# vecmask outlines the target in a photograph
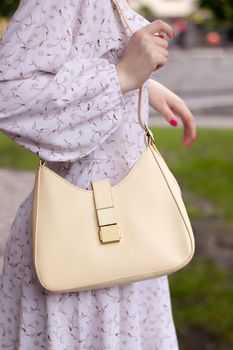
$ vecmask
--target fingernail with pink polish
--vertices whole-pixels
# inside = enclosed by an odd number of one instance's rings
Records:
[[[172,126],[177,126],[178,125],[178,121],[176,119],[172,119],[171,118],[170,123]]]

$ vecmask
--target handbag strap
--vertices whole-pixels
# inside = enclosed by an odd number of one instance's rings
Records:
[[[139,89],[138,107],[138,120],[141,127],[145,130],[146,125],[142,119],[142,106],[143,88],[144,83]],[[134,32],[128,22],[122,10],[118,0],[112,0],[114,4],[115,4],[117,8],[121,18],[126,24],[132,34],[134,33]],[[146,131],[148,131],[147,128]]]
[[[140,125],[145,132],[145,137],[146,135],[145,141],[146,145],[155,143],[154,137],[152,132],[149,128],[147,124],[143,121],[142,116],[142,106],[143,90],[144,84],[139,88],[138,107],[138,120]],[[125,16],[120,5],[119,4],[119,0],[112,0],[118,10],[119,13],[121,18],[129,29],[132,34],[134,33]]]

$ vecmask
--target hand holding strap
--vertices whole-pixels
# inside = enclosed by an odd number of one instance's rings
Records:
[[[143,88],[143,84],[142,87],[139,88],[139,92],[138,107],[138,119],[139,123],[143,129],[147,132],[149,131],[147,125],[143,122],[142,117],[142,104]],[[124,22],[131,32],[133,34],[134,32],[130,26],[119,4],[118,0],[112,0],[113,2],[116,6],[120,15],[121,19],[123,19]]]
[[[138,120],[140,125],[145,132],[145,144],[148,145],[149,143],[152,144],[155,142],[154,139],[153,134],[149,128],[148,125],[146,125],[142,119],[142,103],[143,91],[143,87],[145,85],[142,85],[139,89],[138,108]],[[122,10],[117,0],[111,0],[116,6],[120,15],[121,19],[123,19],[127,26],[133,35],[134,32],[128,23]],[[40,158],[40,165],[44,165],[46,161]]]

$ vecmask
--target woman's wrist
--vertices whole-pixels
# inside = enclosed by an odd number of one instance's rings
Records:
[[[157,93],[157,91],[161,90],[161,89],[165,88],[162,84],[151,78],[149,80],[148,89],[149,105],[154,108],[155,108],[155,101]]]
[[[116,69],[119,81],[120,86],[122,91],[122,93],[129,91],[128,84],[128,80],[126,75],[124,71],[121,67],[120,64],[116,64]]]
[[[125,70],[121,63],[117,63],[119,64],[116,64],[116,69],[118,77],[122,92],[127,92],[138,88],[138,86],[136,86],[136,81],[133,80],[127,72],[126,68]]]

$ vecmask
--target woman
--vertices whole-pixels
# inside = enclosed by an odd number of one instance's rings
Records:
[[[153,33],[164,32],[172,39],[172,27],[161,21],[149,22],[125,4],[120,5],[135,33],[131,34],[119,16],[117,9],[112,1],[68,0],[22,0],[1,40],[0,55],[0,130],[11,139],[47,161],[48,166],[73,184],[91,190],[91,180],[108,176],[113,186],[123,179],[145,148],[144,133],[137,119],[138,88],[144,84],[143,115],[148,124],[148,103],[163,114],[172,125],[177,124],[176,114],[180,115],[184,124],[184,143],[188,148],[195,137],[195,126],[192,114],[180,98],[166,88],[148,78],[153,71],[165,65],[168,59],[167,40]],[[75,293],[51,293],[43,289],[38,282],[32,265],[31,246],[31,216],[32,190],[19,208],[11,227],[11,233],[5,249],[3,272],[0,285],[0,349],[17,350],[45,349],[50,350],[108,350],[172,350],[179,349],[172,314],[167,276],[137,282],[131,284]]]

